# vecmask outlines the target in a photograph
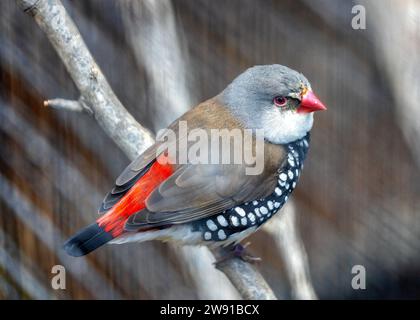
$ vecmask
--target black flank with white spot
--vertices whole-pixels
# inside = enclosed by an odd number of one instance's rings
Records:
[[[309,132],[304,138],[285,145],[287,152],[287,160],[283,166],[278,169],[278,182],[276,187],[272,194],[265,198],[252,201],[225,211],[218,215],[203,219],[193,222],[193,231],[200,231],[204,241],[225,241],[235,234],[254,226],[259,227],[276,213],[283,206],[294,189],[300,176],[304,161],[308,150],[310,138]]]

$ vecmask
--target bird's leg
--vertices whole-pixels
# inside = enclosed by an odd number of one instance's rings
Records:
[[[254,256],[250,254],[246,251],[246,249],[251,243],[252,242],[248,242],[243,245],[242,245],[239,243],[237,244],[233,247],[234,255],[238,257],[247,262],[253,263],[258,262],[262,260],[260,257]]]
[[[221,264],[227,260],[233,257],[237,257],[241,259],[246,262],[253,263],[254,263],[258,262],[262,260],[260,257],[256,257],[250,254],[246,251],[246,249],[250,244],[250,242],[248,242],[243,245],[239,243],[235,245],[230,246],[230,250],[225,252],[214,264],[215,264],[216,268]]]

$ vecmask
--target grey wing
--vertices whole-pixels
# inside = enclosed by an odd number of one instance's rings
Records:
[[[124,228],[128,231],[136,231],[141,229],[176,224],[186,223],[219,213],[240,204],[265,197],[274,190],[276,183],[276,175],[269,173],[265,173],[258,175],[246,175],[245,165],[206,165],[202,164],[196,165],[187,164],[179,167],[172,175],[150,194],[146,201],[147,208],[129,217]]]

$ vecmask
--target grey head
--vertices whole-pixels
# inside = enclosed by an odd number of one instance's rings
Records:
[[[302,138],[311,129],[313,122],[313,110],[302,107],[302,101],[306,93],[310,92],[312,96],[316,98],[312,93],[311,87],[309,82],[304,75],[292,69],[278,64],[273,65],[261,65],[250,68],[236,78],[220,95],[222,101],[243,124],[245,128],[256,129],[263,129],[265,139],[273,143],[280,144],[285,144]]]

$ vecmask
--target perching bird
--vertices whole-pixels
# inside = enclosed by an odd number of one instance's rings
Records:
[[[129,165],[116,180],[114,187],[105,198],[99,211],[103,214],[97,221],[78,232],[66,242],[64,248],[71,256],[82,256],[108,242],[117,243],[152,240],[173,241],[185,244],[217,246],[236,243],[252,233],[278,211],[284,204],[297,183],[309,145],[309,135],[313,122],[313,112],[327,109],[312,92],[309,81],[301,74],[287,67],[279,65],[254,66],[240,75],[217,96],[200,104],[183,115],[166,129],[177,133],[175,147],[177,155],[187,154],[192,142],[188,136],[195,129],[201,129],[208,133],[215,129],[238,130],[246,136],[246,129],[252,129],[252,150],[262,153],[263,169],[257,174],[248,174],[246,169],[255,165],[258,158],[250,164],[245,161],[238,163],[196,163],[189,160],[182,163],[171,155],[169,148],[162,148],[163,142],[159,140]],[[241,148],[236,144],[227,145],[212,151],[209,143],[209,154],[220,152],[234,153]],[[181,120],[186,122],[188,128],[186,133],[179,129]],[[263,152],[256,147],[258,141],[263,143]],[[258,138],[257,129],[263,130],[263,137]]]

